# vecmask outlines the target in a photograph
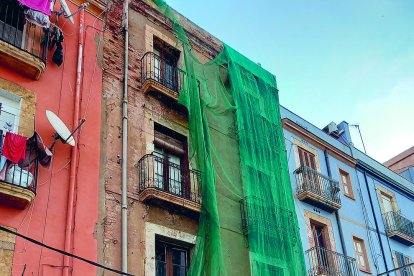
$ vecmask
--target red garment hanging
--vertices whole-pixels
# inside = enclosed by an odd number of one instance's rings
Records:
[[[20,159],[25,159],[26,155],[26,142],[27,138],[23,136],[17,134],[9,133],[11,132],[6,132],[6,136],[5,137],[2,151],[2,155],[14,163],[19,163]]]

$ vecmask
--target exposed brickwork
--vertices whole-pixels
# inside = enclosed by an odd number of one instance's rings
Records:
[[[177,39],[170,33],[171,27],[165,24],[166,20],[152,7],[141,1],[132,1],[130,5],[130,19],[129,23],[130,39],[129,51],[128,106],[128,234],[129,271],[136,275],[144,275],[145,251],[145,222],[149,222],[192,234],[197,232],[197,222],[192,218],[177,214],[169,210],[140,202],[138,198],[138,172],[136,165],[139,160],[147,151],[147,143],[153,143],[153,121],[161,122],[186,135],[187,115],[183,108],[177,109],[175,105],[164,102],[153,96],[145,95],[140,91],[141,85],[141,58],[152,44],[145,36],[145,30],[150,28],[173,41]],[[100,225],[102,229],[100,260],[109,266],[121,269],[121,210],[122,136],[122,108],[124,52],[124,40],[122,22],[123,1],[117,0],[112,3],[112,7],[108,14],[107,26],[104,37],[103,74],[103,100],[102,104],[103,114],[101,146],[103,167],[101,171],[101,186],[105,190],[103,199],[101,203]],[[200,50],[199,55],[204,56],[204,60],[211,58],[221,49],[219,43],[204,31],[192,25],[191,32],[192,41],[200,42],[196,47]],[[102,271],[101,275],[109,275]],[[190,22],[186,21],[189,27]]]

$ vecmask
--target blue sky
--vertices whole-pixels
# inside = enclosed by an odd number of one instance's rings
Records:
[[[268,0],[244,1],[227,0],[223,1],[179,0],[166,0],[170,5],[182,14],[206,30],[276,75],[280,92],[281,104],[317,126],[322,128],[332,121],[339,123],[343,120],[360,124],[368,154],[382,162],[414,145],[414,0],[373,0],[369,1],[307,0],[272,1]],[[356,147],[360,146],[359,136],[355,130],[353,137]]]

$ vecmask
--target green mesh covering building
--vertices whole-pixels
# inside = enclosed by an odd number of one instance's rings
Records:
[[[288,171],[280,117],[277,84],[274,76],[227,45],[212,61],[202,64],[192,52],[190,43],[185,32],[169,7],[164,1],[154,1],[165,16],[173,22],[174,30],[184,50],[184,84],[180,90],[179,102],[187,107],[189,114],[190,148],[192,156],[202,173],[202,206],[197,241],[189,272],[190,275],[232,275],[233,267],[237,265],[225,254],[232,253],[225,250],[245,250],[235,248],[237,238],[226,232],[225,225],[239,219],[247,239],[245,246],[248,251],[251,275],[301,275],[305,273],[302,247],[300,241]],[[241,217],[233,218],[238,212],[231,213],[231,201],[239,200]]]
[[[129,5],[128,145],[128,249],[128,272],[138,275],[259,275],[305,275],[304,258],[294,206],[280,119],[278,93],[275,76],[262,68],[171,9],[163,0],[150,1],[132,0]],[[121,121],[122,91],[123,80],[120,50],[124,41],[122,35],[122,1],[114,1],[108,15],[108,24],[105,37],[103,96],[106,110],[103,129],[108,134],[101,147],[106,160],[103,178],[105,193],[102,205],[102,253],[100,258],[113,267],[121,267],[121,209],[117,192],[120,186],[119,152],[122,148],[119,137]]]

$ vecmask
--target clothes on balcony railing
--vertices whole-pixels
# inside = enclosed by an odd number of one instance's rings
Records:
[[[31,164],[37,159],[42,166],[48,168],[50,165],[52,158],[53,154],[52,153],[44,144],[42,139],[40,135],[35,131],[33,135],[28,140],[27,138],[26,147],[26,158],[20,161],[19,166],[23,168],[30,167]]]
[[[27,137],[26,137],[16,134],[10,132],[6,132],[6,134],[2,150],[2,155],[14,163],[19,163],[21,159],[25,159],[26,157],[26,145]]]
[[[30,138],[28,138],[9,132],[7,132],[4,138],[3,148],[0,148],[2,154],[0,157],[0,181],[4,181],[10,184],[30,189],[35,192],[36,190],[36,182],[38,167],[38,163],[45,167],[50,165],[52,157],[52,153],[44,144],[42,139],[36,131]],[[0,146],[3,139],[3,131],[0,130]],[[14,159],[10,158],[9,154],[13,154]],[[16,145],[16,149],[12,147]]]
[[[50,2],[52,1],[48,0],[18,0],[21,4],[27,7],[32,9],[43,13],[50,16],[51,15]]]
[[[26,21],[27,20],[34,24],[35,24],[41,27],[48,28],[50,27],[50,21],[49,16],[48,16],[41,12],[32,9],[28,9],[24,12],[26,17]]]

